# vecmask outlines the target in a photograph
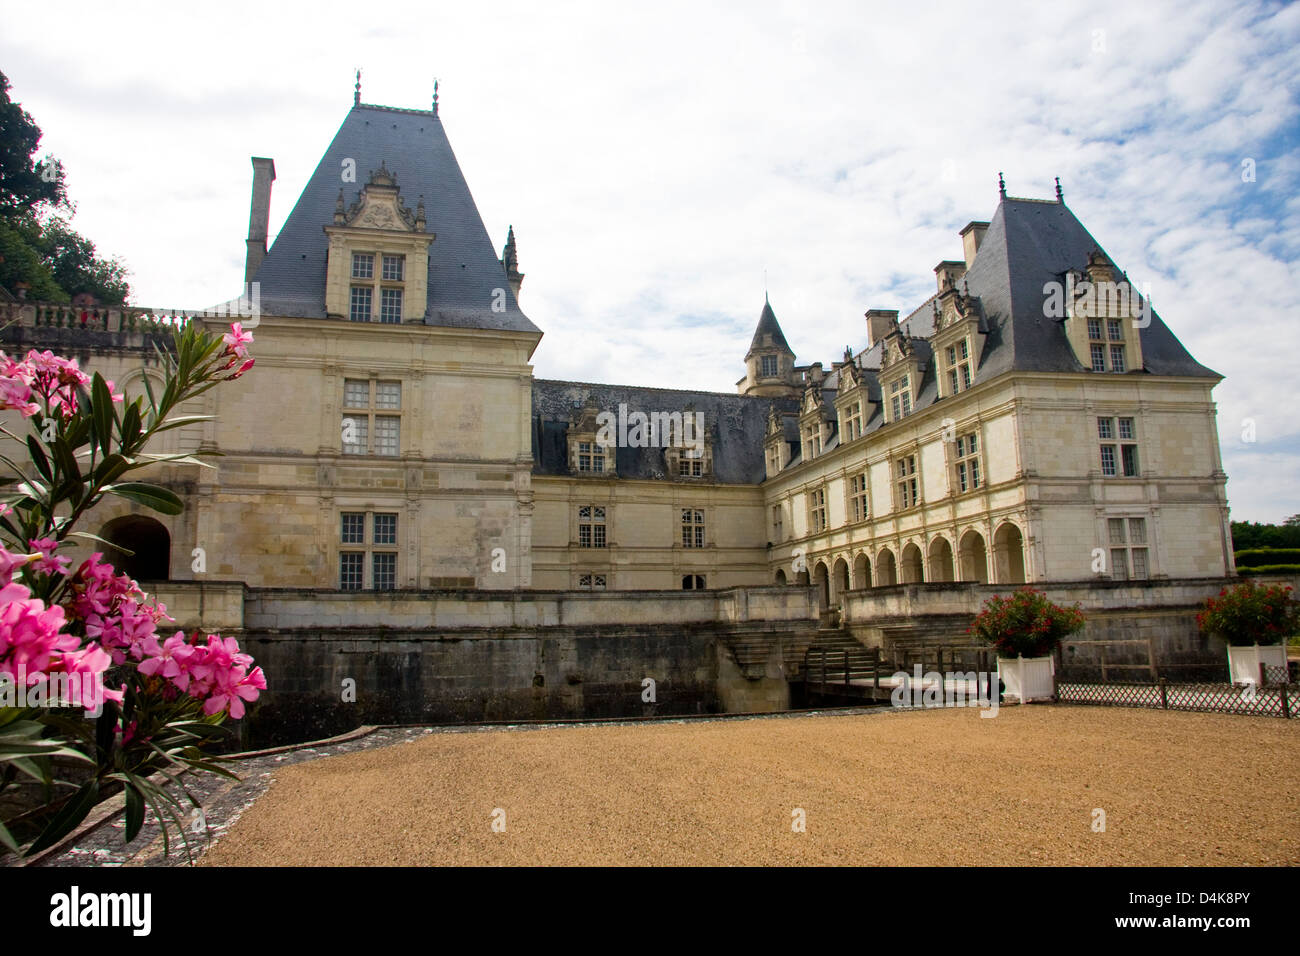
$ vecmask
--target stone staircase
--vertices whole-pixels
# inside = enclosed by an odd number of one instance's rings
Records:
[[[875,670],[876,650],[867,648],[843,629],[823,629],[818,630],[805,656],[803,671],[806,680],[841,683],[845,681],[846,668],[849,680],[872,680]],[[892,674],[892,669],[882,662],[882,671],[888,670]]]

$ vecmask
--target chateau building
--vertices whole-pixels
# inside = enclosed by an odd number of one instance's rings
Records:
[[[1062,200],[1001,197],[989,220],[968,223],[959,233],[961,257],[935,266],[936,292],[909,313],[867,309],[862,348],[833,362],[799,365],[770,304],[764,302],[735,395],[536,379],[530,362],[543,333],[520,308],[522,280],[513,228],[498,256],[475,205],[437,112],[361,104],[359,94],[269,251],[266,244],[274,162],[255,157],[245,281],[256,291],[255,369],[236,383],[207,392],[190,411],[215,418],[164,434],[167,450],[199,446],[222,453],[214,468],[170,464],[158,476],[183,492],[187,510],[171,519],[119,502],[101,504],[91,530],[135,553],[115,557],[142,578],[241,580],[257,586],[353,590],[430,589],[673,590],[816,582],[829,605],[845,590],[921,581],[1025,582],[1222,577],[1233,570],[1212,390],[1221,377],[1194,360]],[[128,310],[104,316],[102,331],[41,327],[40,308],[10,304],[24,316],[10,348],[42,332],[41,347],[64,348],[135,395],[157,370]]]

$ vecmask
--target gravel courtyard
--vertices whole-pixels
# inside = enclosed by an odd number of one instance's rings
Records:
[[[917,865],[921,864],[1300,865],[1300,721],[1136,709],[1043,705],[1003,708],[993,720],[967,709],[426,734],[413,742],[279,768],[269,789],[203,857],[203,865]],[[1093,832],[1094,807],[1105,811],[1105,832]],[[793,832],[796,807],[804,811],[807,832]]]

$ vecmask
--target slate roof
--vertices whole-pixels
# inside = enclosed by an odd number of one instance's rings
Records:
[[[1099,251],[1114,268],[1114,262],[1062,201],[1010,198],[1002,199],[962,284],[970,295],[978,297],[987,323],[987,335],[980,363],[973,376],[976,384],[1011,370],[1046,372],[1080,372],[1088,370],[1077,360],[1068,342],[1063,322],[1044,316],[1044,284],[1051,282],[1063,283],[1067,270],[1084,270],[1091,252]],[[1223,376],[1195,361],[1152,308],[1150,325],[1138,330],[1143,354],[1143,368],[1120,374],[1134,375],[1149,374],[1217,379]],[[921,410],[939,401],[932,345],[925,340],[934,333],[934,294],[899,322],[900,331],[909,337],[923,369],[920,383],[913,383],[913,409]],[[863,425],[864,435],[885,426],[879,371],[883,341],[853,356],[874,409]],[[836,397],[840,382],[840,370],[833,368],[821,385],[828,407]],[[786,468],[799,463],[797,455]]]
[[[441,120],[434,112],[359,104],[350,109],[253,279],[261,284],[261,307],[270,314],[324,318],[327,237],[322,228],[331,224],[340,185],[347,205],[356,201],[371,172],[385,165],[396,177],[404,205],[413,210],[422,194],[426,209],[426,231],[437,235],[429,250],[428,299],[424,322],[434,326],[541,332],[520,310],[447,138]],[[355,160],[357,183],[341,183],[341,172],[344,160]],[[495,289],[504,289],[505,312],[491,311]]]
[[[589,402],[599,410],[618,414],[620,402],[626,404],[628,412],[684,412],[689,408],[703,413],[706,428],[711,434],[713,457],[713,481],[726,484],[757,484],[765,478],[764,444],[769,408],[798,413],[798,399],[748,397],[734,394],[533,379],[533,473],[541,475],[568,475],[567,428]],[[615,456],[617,478],[667,480],[663,449],[618,447]]]
[[[1066,271],[1085,269],[1090,252],[1100,251],[1114,267],[1115,263],[1063,202],[1008,197],[1001,201],[973,261],[962,282],[970,295],[978,297],[990,327],[975,380],[977,384],[1009,370],[1078,372],[1088,370],[1074,357],[1062,321],[1044,316],[1044,284],[1051,282],[1063,283]],[[1195,361],[1153,309],[1149,326],[1139,330],[1144,369],[1125,373],[1220,378],[1219,374]],[[933,335],[933,295],[899,324],[905,334],[921,337]],[[859,355],[865,368],[879,369],[881,345],[877,343]],[[914,405],[921,408],[924,396],[918,396]]]
[[[746,355],[746,359],[757,350],[763,347],[763,339],[764,335],[771,336],[771,346],[784,350],[792,355],[793,351],[788,345],[769,302],[765,300],[765,304],[748,351]]]

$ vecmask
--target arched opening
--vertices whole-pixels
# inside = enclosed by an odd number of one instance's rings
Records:
[[[842,558],[836,560],[834,567],[834,576],[833,574],[834,588],[833,596],[837,604],[841,599],[843,594],[850,589],[849,568],[847,562]]]
[[[859,553],[854,560],[853,575],[854,586],[857,588],[868,588],[872,586],[870,562],[865,553]]]
[[[922,556],[920,548],[914,543],[910,543],[903,548],[901,561],[902,583],[920,583],[924,581],[922,566]]]
[[[981,533],[969,529],[961,538],[959,544],[959,552],[961,571],[961,580],[989,583],[986,543]]]
[[[129,515],[112,520],[103,526],[97,535],[111,543],[103,548],[103,558],[119,572],[137,581],[164,581],[170,579],[170,536],[165,526],[155,519],[138,515]]]
[[[705,589],[705,577],[698,575],[693,575],[689,574],[682,577],[682,590],[701,590]]]
[[[787,578],[783,569],[777,569],[775,576],[775,584],[778,586],[785,586],[787,583]]]
[[[877,586],[884,586],[894,585],[898,583],[896,560],[893,553],[890,549],[886,548],[879,553],[877,561]]]
[[[994,535],[994,555],[996,571],[996,584],[1018,584],[1026,582],[1023,546],[1023,537],[1019,528],[1010,522],[1006,522],[999,526]]]
[[[955,580],[952,548],[946,538],[938,536],[929,545],[929,569],[928,580],[935,582],[949,582]]]
[[[814,579],[817,586],[820,600],[823,608],[828,608],[830,605],[830,585],[829,574],[826,565],[822,562],[818,562],[815,569]]]

